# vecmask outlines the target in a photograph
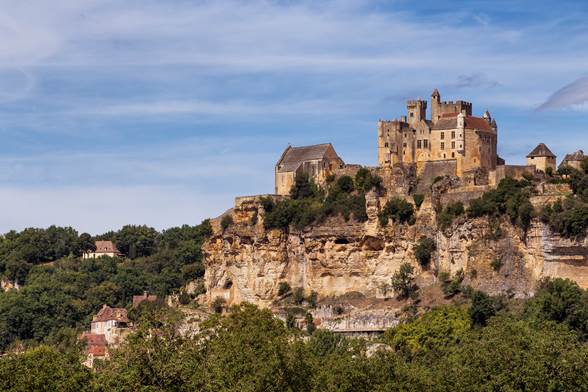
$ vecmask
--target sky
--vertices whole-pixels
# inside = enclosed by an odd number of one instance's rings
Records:
[[[184,224],[194,225],[231,207],[235,196],[273,193],[273,166],[286,146],[331,142],[345,162],[377,165],[376,121],[404,115],[406,99],[428,98],[435,87],[444,99],[473,101],[474,115],[488,109],[498,124],[499,155],[512,164],[524,163],[526,154],[542,141],[561,159],[565,153],[588,148],[588,1],[393,1],[363,0],[333,1],[41,0],[0,0],[0,232],[55,224],[97,234],[129,224],[145,224],[161,229]]]

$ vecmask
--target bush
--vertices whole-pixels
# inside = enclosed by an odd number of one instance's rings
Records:
[[[418,288],[415,283],[414,268],[408,263],[403,263],[398,270],[391,279],[391,285],[393,289],[396,294],[398,299],[402,299],[415,298],[417,293]]]
[[[368,192],[374,188],[379,190],[381,188],[382,180],[379,176],[373,176],[369,170],[365,168],[361,168],[355,175],[355,188],[363,192]]]
[[[480,291],[475,291],[472,296],[472,303],[469,312],[470,318],[473,324],[477,326],[485,326],[488,319],[496,314],[497,308],[495,301],[485,293]]]
[[[303,172],[296,175],[294,183],[290,192],[290,196],[294,199],[303,199],[312,198],[318,196],[319,190],[317,186],[310,178],[308,174]]]
[[[216,297],[213,302],[212,301],[211,307],[214,312],[219,314],[222,313],[226,303],[226,300],[222,297]]]
[[[427,237],[423,237],[419,239],[416,245],[414,245],[413,249],[415,257],[421,266],[424,268],[428,266],[431,260],[431,256],[436,249],[436,244],[434,240]]]
[[[342,192],[346,193],[350,193],[354,191],[354,186],[353,179],[349,176],[342,176],[340,177],[339,177],[336,183],[336,187]]]
[[[525,308],[525,314],[530,318],[541,320],[547,320],[565,324],[571,329],[575,331],[584,340],[588,340],[588,292],[578,286],[578,284],[567,279],[563,279],[559,278],[553,279],[546,278],[540,282],[539,286],[534,298],[528,301]]]
[[[221,229],[224,231],[231,225],[234,223],[231,215],[226,215],[222,217],[220,225],[221,225]]]
[[[391,199],[387,202],[382,210],[378,216],[380,223],[383,226],[387,225],[389,219],[392,219],[396,223],[403,224],[405,223],[414,224],[415,221],[413,205],[409,203],[405,200],[397,197]]]
[[[291,288],[291,287],[288,282],[283,281],[279,283],[278,288],[278,296],[282,296],[290,292]]]
[[[299,305],[303,303],[304,299],[304,292],[303,288],[299,287],[294,290],[292,299],[295,304]]]
[[[309,312],[307,312],[305,318],[306,330],[309,335],[312,335],[316,329],[316,326],[315,326],[312,314]]]
[[[507,215],[510,219],[512,223],[518,226],[525,231],[528,229],[534,210],[532,205],[529,199],[531,191],[529,182],[525,180],[518,181],[508,177],[502,180],[496,189],[486,192],[480,198],[472,200],[466,214],[472,218],[484,216],[497,217],[503,215]]]
[[[314,291],[311,291],[311,293],[307,300],[308,303],[311,308],[316,308],[317,305],[318,293]]]
[[[415,207],[416,205],[417,209],[419,209],[423,202],[425,197],[423,194],[414,194],[413,197],[415,203]]]
[[[437,217],[438,225],[442,230],[446,229],[450,227],[456,217],[463,215],[465,211],[463,203],[459,201],[450,203],[444,208],[442,210]]]

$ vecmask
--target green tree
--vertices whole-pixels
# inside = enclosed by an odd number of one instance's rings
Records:
[[[408,263],[402,263],[398,271],[394,273],[391,279],[391,285],[394,291],[399,299],[405,299],[414,297],[418,288],[415,283],[414,268]]]
[[[431,260],[432,255],[436,248],[436,244],[434,240],[428,237],[421,237],[418,242],[414,245],[413,249],[415,257],[419,263],[423,268],[428,266]]]
[[[66,392],[91,391],[92,375],[89,370],[82,365],[79,357],[71,353],[65,354],[47,346],[40,346],[19,354],[13,354],[0,358],[0,390],[4,391],[23,392],[35,391],[44,392],[62,391]]]

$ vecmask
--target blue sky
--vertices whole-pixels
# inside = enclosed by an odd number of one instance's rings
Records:
[[[273,192],[273,165],[285,146],[332,142],[345,162],[376,165],[376,122],[403,115],[406,98],[427,98],[436,87],[445,99],[471,100],[478,116],[487,108],[499,122],[499,153],[510,163],[522,163],[526,154],[539,142],[544,142],[559,156],[581,148],[588,149],[588,3],[584,1],[367,1],[302,1],[64,0],[48,1],[0,0],[0,232],[32,226],[67,225],[96,234],[128,223],[152,225],[160,229],[217,216],[232,205],[234,196]]]

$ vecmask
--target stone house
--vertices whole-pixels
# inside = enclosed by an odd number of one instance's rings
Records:
[[[536,170],[546,172],[549,170],[555,172],[556,168],[556,157],[544,143],[539,143],[527,156],[527,164],[535,166]]]
[[[415,165],[418,174],[431,171],[426,169],[433,163],[436,168],[444,167],[446,172],[437,174],[452,174],[462,177],[467,173],[481,169],[485,171],[495,170],[499,159],[497,155],[497,127],[496,122],[487,110],[482,117],[472,116],[472,103],[464,101],[442,101],[439,92],[435,89],[431,96],[431,119],[426,118],[427,101],[421,100],[407,100],[407,116],[403,116],[398,120],[386,121],[381,119],[378,123],[378,160],[380,167],[393,167],[397,165]]]
[[[582,163],[587,156],[586,156],[582,150],[579,150],[571,154],[566,154],[564,158],[560,164],[559,167],[560,168],[567,166],[569,166],[577,170],[581,170],[582,168]]]
[[[122,255],[118,250],[112,241],[95,241],[96,250],[92,251],[84,252],[82,256],[83,259],[93,259],[105,256],[112,257],[118,257]]]
[[[327,143],[308,146],[296,147],[288,146],[284,151],[275,166],[275,193],[278,195],[289,195],[291,189],[297,174],[302,173],[306,173],[318,184],[324,184],[326,178],[336,170],[342,168],[344,164],[343,160],[340,158],[331,144]]]
[[[92,318],[90,333],[94,335],[104,335],[106,341],[108,345],[117,344],[125,338],[129,330],[129,326],[130,320],[128,319],[127,310],[123,308],[112,308],[104,304],[100,311]]]

